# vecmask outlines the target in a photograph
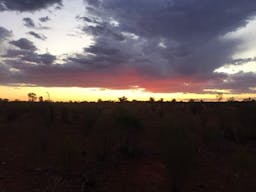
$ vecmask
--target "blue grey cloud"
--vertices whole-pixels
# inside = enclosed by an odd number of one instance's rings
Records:
[[[48,16],[44,16],[46,17],[40,17],[39,20],[41,22],[46,22],[50,21],[50,17]]]
[[[208,0],[204,1],[196,0],[191,1],[169,0],[161,0],[157,1],[149,0],[132,1],[118,0],[104,0],[95,2],[87,1],[92,9],[88,9],[92,16],[104,22],[95,26],[85,26],[86,31],[94,34],[99,39],[105,36],[113,36],[112,34],[123,36],[121,32],[127,32],[136,35],[140,37],[142,53],[145,55],[144,60],[150,60],[150,53],[154,52],[158,57],[166,60],[168,68],[182,74],[197,73],[210,73],[216,68],[224,64],[226,60],[230,59],[235,47],[240,42],[222,41],[219,38],[227,33],[246,25],[248,21],[255,13],[256,1],[248,1],[244,2],[227,0],[223,1],[218,0],[216,1]],[[106,25],[112,19],[116,20],[119,24],[118,26]],[[161,42],[166,45],[165,49],[157,49],[158,45]],[[159,62],[151,65],[162,65]]]
[[[62,0],[27,0],[23,1],[19,0],[0,0],[0,11],[6,11],[11,10],[24,12],[22,11],[35,11],[37,10],[44,9],[55,4],[60,5],[62,5]]]
[[[217,1],[207,0],[203,1],[197,0],[190,1],[184,0],[133,0],[129,1],[123,0],[109,0],[95,1],[87,0],[87,10],[90,14],[84,19],[85,25],[83,30],[87,33],[93,34],[96,39],[96,45],[92,46],[93,50],[97,46],[97,53],[94,54],[94,61],[90,59],[90,64],[96,66],[101,61],[107,63],[106,57],[101,56],[105,54],[106,49],[119,51],[118,55],[128,55],[127,60],[117,63],[113,63],[112,60],[117,55],[108,56],[108,66],[110,71],[118,65],[128,65],[145,75],[153,76],[161,78],[184,77],[192,76],[203,81],[218,75],[212,72],[230,60],[240,42],[237,40],[225,40],[221,37],[230,32],[235,31],[240,28],[246,26],[248,20],[252,19],[256,12],[256,2],[252,0],[244,2],[237,0],[215,0]],[[94,21],[94,25],[87,24]],[[81,58],[85,64],[84,57]],[[86,54],[89,49],[85,50]]]
[[[33,42],[25,38],[21,38],[21,39],[14,41],[10,41],[9,43],[21,49],[26,50],[35,51],[37,49],[33,43]]]
[[[0,26],[0,41],[5,39],[11,36],[12,34],[12,32],[3,27]]]
[[[36,26],[32,18],[26,17],[27,18],[23,18],[24,25],[29,28],[35,28]]]
[[[44,40],[48,39],[47,38],[45,35],[37,33],[33,31],[31,31],[27,33],[37,39]]]

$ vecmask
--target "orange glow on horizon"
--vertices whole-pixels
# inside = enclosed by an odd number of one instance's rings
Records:
[[[186,101],[190,99],[193,99],[209,101],[216,101],[216,93],[180,93],[155,93],[146,91],[141,88],[135,87],[132,89],[121,89],[119,90],[99,88],[86,88],[72,87],[68,88],[54,87],[30,87],[8,86],[0,86],[0,98],[6,98],[10,100],[16,100],[27,101],[28,99],[27,94],[30,92],[36,93],[38,97],[41,96],[46,100],[48,99],[47,91],[50,95],[50,99],[53,101],[96,101],[100,99],[104,101],[106,100],[117,101],[119,97],[125,96],[130,100],[147,101],[151,96],[156,100],[162,98],[166,101],[170,101],[175,98],[178,101]],[[227,99],[232,97],[236,100],[241,100],[247,98],[256,98],[256,94],[251,94],[247,93],[243,94],[233,94],[229,93],[227,94],[223,93],[223,100],[227,100]]]

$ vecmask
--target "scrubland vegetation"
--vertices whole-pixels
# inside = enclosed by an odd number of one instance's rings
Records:
[[[74,192],[107,191],[117,192],[124,191],[157,192],[226,191],[244,191],[248,192],[256,190],[256,101],[215,103],[193,102],[186,103],[178,102],[129,102],[125,101],[117,103],[105,102],[87,103],[12,102],[1,101],[0,106],[0,192],[18,191],[61,192],[69,191]]]

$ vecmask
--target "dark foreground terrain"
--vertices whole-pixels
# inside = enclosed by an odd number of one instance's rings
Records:
[[[256,192],[256,102],[203,103],[175,103],[153,102],[130,102],[112,103],[108,102],[92,103],[43,103],[21,102],[0,102],[0,192],[154,192],[198,192],[202,191],[213,192]]]

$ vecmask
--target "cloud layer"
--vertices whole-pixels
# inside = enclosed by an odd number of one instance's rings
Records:
[[[7,10],[24,11],[34,11],[46,8],[52,5],[56,4],[61,5],[62,0],[28,0],[24,1],[18,0],[0,0],[0,11]]]
[[[239,40],[225,38],[225,35],[246,26],[248,22],[256,13],[256,2],[252,0],[245,1],[235,0],[144,0],[85,0],[86,11],[83,16],[77,16],[77,21],[81,24],[80,32],[86,35],[91,35],[94,39],[94,44],[84,48],[83,52],[71,55],[59,64],[55,55],[37,53],[37,49],[30,39],[22,38],[10,41],[9,44],[14,47],[8,49],[2,62],[8,69],[17,69],[10,71],[9,77],[19,83],[30,83],[45,86],[72,86],[118,88],[130,88],[134,86],[139,86],[151,91],[162,92],[200,92],[208,88],[216,88],[231,89],[235,92],[247,92],[254,91],[249,87],[255,87],[255,73],[241,73],[233,75],[215,73],[214,70],[229,62],[251,62],[253,58],[233,60],[232,56],[238,50]],[[0,0],[0,10],[32,11],[42,9],[55,4],[61,4],[60,0],[23,1],[6,1]],[[46,36],[30,30],[30,36],[40,40],[45,40]],[[36,28],[32,18],[23,18],[26,27]],[[8,30],[0,27],[0,41],[8,35]],[[39,17],[40,22],[48,22],[50,17]]]

